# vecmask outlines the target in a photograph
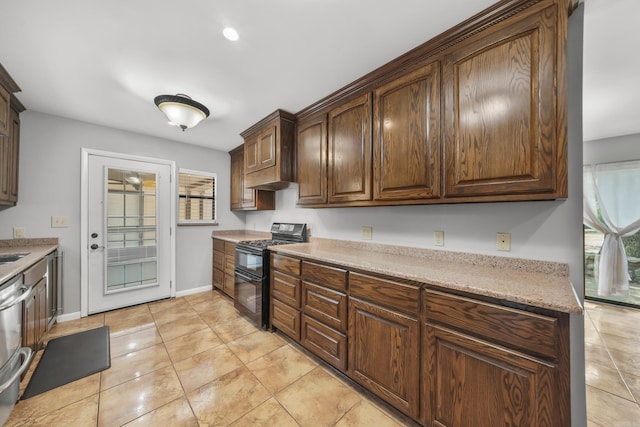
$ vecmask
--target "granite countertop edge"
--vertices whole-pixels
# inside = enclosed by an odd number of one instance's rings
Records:
[[[250,230],[221,230],[219,231],[213,231],[210,237],[234,243],[237,243],[241,241],[271,239],[271,232],[266,232]]]
[[[0,240],[0,255],[28,253],[27,255],[16,261],[8,264],[0,265],[0,284],[5,282],[22,273],[49,254],[59,248],[58,238],[42,238],[40,239],[20,239]]]
[[[274,246],[269,248],[274,252],[296,256],[329,263],[347,268],[357,269],[425,284],[504,300],[525,305],[572,314],[582,314],[583,308],[568,277],[568,265],[559,263],[432,250],[399,246],[374,244],[326,239],[315,239],[310,243]]]

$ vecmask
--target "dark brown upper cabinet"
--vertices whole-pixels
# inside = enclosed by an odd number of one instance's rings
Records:
[[[371,94],[367,93],[336,107],[329,112],[328,127],[328,199],[330,203],[365,201],[372,200],[371,181]]]
[[[327,204],[327,117],[325,113],[299,120],[297,127],[296,144],[296,163],[298,190],[298,206]]]
[[[445,198],[463,198],[467,201],[482,200],[518,200],[563,197],[567,197],[566,176],[566,136],[561,124],[563,93],[557,93],[557,82],[564,82],[563,66],[559,66],[559,46],[558,6],[552,4],[544,8],[531,8],[459,43],[447,51],[443,58],[445,142]]]
[[[275,195],[274,191],[258,190],[251,188],[246,188],[244,184],[244,145],[241,145],[228,153],[231,155],[230,192],[230,207],[232,211],[249,210],[271,210],[275,209]]]
[[[16,205],[18,198],[18,174],[19,154],[20,132],[20,121],[19,114],[26,109],[13,94],[20,91],[19,87],[2,66],[0,64],[0,209]]]
[[[282,110],[277,110],[241,134],[245,141],[244,146],[244,187],[268,190],[276,190],[287,188],[293,180],[293,160],[295,116]]]
[[[394,200],[398,201],[437,198],[440,194],[440,62],[434,61],[384,84],[375,90],[374,106],[373,182],[374,200]]]

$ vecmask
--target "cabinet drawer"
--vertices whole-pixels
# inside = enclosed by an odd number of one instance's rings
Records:
[[[216,268],[214,268],[213,271],[213,283],[215,287],[220,289],[224,289],[224,285],[225,275],[223,271]]]
[[[300,340],[300,312],[297,310],[281,302],[276,299],[272,298],[272,325],[276,327],[276,328],[292,338],[298,341]]]
[[[224,285],[223,291],[224,291],[229,297],[234,298],[234,277],[233,275],[225,274]]]
[[[24,272],[23,280],[25,285],[32,286],[36,285],[42,278],[46,273],[46,269],[47,265],[45,259],[42,259],[35,264]]]
[[[224,252],[225,248],[225,243],[223,240],[217,239],[213,239],[213,249],[219,251]]]
[[[357,273],[350,272],[349,277],[349,283],[350,295],[359,297],[363,299],[379,303],[383,305],[397,309],[408,314],[415,315],[419,314],[419,306],[420,286],[414,285],[406,284],[365,275]]]
[[[296,277],[293,277],[276,270],[272,274],[272,296],[289,305],[296,308],[300,308],[300,296],[301,292],[300,279]]]
[[[327,326],[302,313],[301,338],[301,343],[309,350],[338,369],[345,371],[347,367],[347,336],[344,334]]]
[[[424,311],[428,323],[436,322],[448,325],[469,334],[482,337],[509,347],[526,352],[555,358],[557,354],[557,344],[558,328],[557,319],[506,307],[425,289],[424,294]]]
[[[294,276],[300,276],[300,265],[301,261],[297,259],[277,254],[272,254],[272,261],[273,269],[276,270],[276,269]]]
[[[346,290],[347,286],[347,273],[345,270],[302,261],[302,279],[308,281],[327,287],[339,290]]]
[[[224,252],[229,255],[234,255],[235,253],[235,244],[231,242],[224,242]]]
[[[225,257],[225,265],[224,269],[226,274],[233,276],[234,275],[235,263],[235,259],[233,255],[226,254]]]
[[[214,250],[213,261],[213,267],[222,270],[224,270],[225,266],[225,255],[222,251]]]
[[[312,284],[303,280],[302,285],[302,291],[301,304],[303,312],[337,329],[345,331],[347,327],[347,298],[346,294]]]

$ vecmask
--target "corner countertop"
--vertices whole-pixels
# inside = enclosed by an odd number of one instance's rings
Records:
[[[309,243],[274,246],[270,248],[273,252],[329,263],[347,268],[357,269],[441,287],[500,299],[546,309],[573,314],[581,314],[583,309],[568,277],[568,265],[560,263],[454,252],[378,244],[315,238]]]
[[[214,238],[223,240],[228,241],[233,243],[237,243],[241,241],[256,240],[271,239],[271,233],[269,232],[254,231],[248,230],[223,230],[221,231],[213,231],[211,237]]]
[[[46,238],[44,239],[22,239],[0,240],[0,255],[15,254],[28,254],[16,261],[8,264],[0,265],[0,284],[23,272],[50,253],[54,251],[59,247],[57,238]]]

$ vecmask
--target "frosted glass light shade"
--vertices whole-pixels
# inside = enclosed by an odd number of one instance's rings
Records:
[[[159,95],[154,98],[154,102],[158,107],[167,117],[170,124],[178,126],[183,130],[194,127],[201,121],[209,116],[209,110],[203,105],[193,100],[189,96],[182,94],[174,95]]]

